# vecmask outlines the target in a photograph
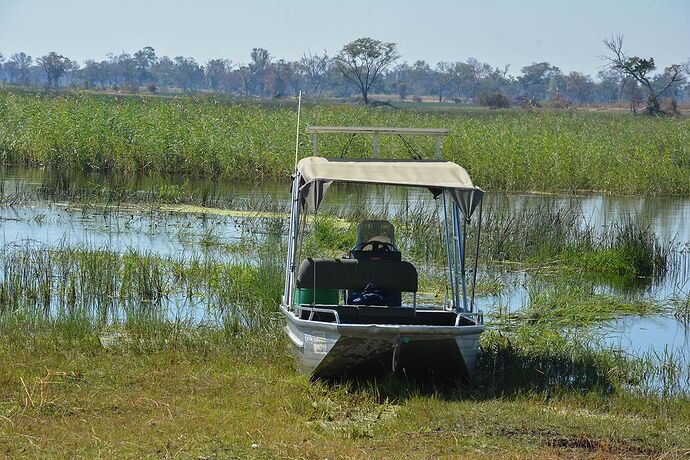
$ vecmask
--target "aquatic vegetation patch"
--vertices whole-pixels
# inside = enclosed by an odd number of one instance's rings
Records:
[[[584,327],[625,315],[635,315],[642,316],[665,313],[668,309],[666,305],[653,299],[635,298],[631,299],[597,291],[593,283],[586,278],[565,280],[557,276],[544,278],[530,278],[527,287],[528,299],[526,305],[509,307],[499,306],[491,311],[492,321],[497,324],[510,325],[528,324],[555,327]]]
[[[257,263],[225,263],[203,255],[189,259],[158,256],[133,252],[118,253],[105,249],[77,247],[52,247],[29,243],[5,246],[0,254],[0,320],[17,316],[38,319],[72,318],[104,324],[128,322],[158,323],[177,319],[199,323],[202,319],[220,324],[228,323],[237,329],[263,327],[267,312],[273,311],[282,289],[282,266],[278,257],[264,248],[260,248],[255,255]]]
[[[607,400],[612,393],[636,395],[647,398],[661,410],[669,410],[668,402],[673,407],[675,398],[687,399],[690,394],[690,362],[680,354],[668,351],[660,355],[650,352],[634,357],[621,350],[599,346],[583,328],[568,327],[559,329],[532,324],[524,324],[509,331],[491,329],[482,335],[480,344],[481,352],[478,358],[474,379],[485,391],[497,396],[537,393],[550,398],[557,398],[569,393],[574,393],[589,397],[596,396]]]
[[[631,216],[612,222],[601,228],[597,228],[582,215],[582,210],[576,207],[564,207],[551,204],[543,204],[529,207],[521,206],[517,209],[496,208],[488,210],[483,233],[481,251],[484,256],[495,261],[517,262],[534,265],[547,264],[579,270],[589,273],[623,279],[646,278],[663,275],[679,261],[676,255],[680,253],[677,243],[673,241],[663,242],[641,218]]]

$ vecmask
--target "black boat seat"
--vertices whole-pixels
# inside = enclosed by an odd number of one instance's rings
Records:
[[[406,292],[418,292],[418,276],[416,268],[409,262],[393,260],[338,259],[307,258],[299,267],[296,280],[296,288],[333,289],[362,290],[370,283],[377,288]]]

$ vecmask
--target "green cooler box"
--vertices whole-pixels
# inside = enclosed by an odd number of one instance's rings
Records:
[[[323,289],[301,288],[297,288],[295,292],[295,305],[310,305],[314,304],[325,305],[339,305],[339,290],[335,289]]]

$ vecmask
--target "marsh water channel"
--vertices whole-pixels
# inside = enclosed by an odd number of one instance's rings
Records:
[[[117,253],[137,253],[183,261],[210,258],[217,262],[257,264],[256,254],[251,247],[285,231],[290,190],[288,183],[224,184],[209,180],[151,177],[116,178],[105,175],[56,174],[38,168],[0,168],[0,256],[6,260],[13,251],[41,248],[73,248],[105,250]],[[663,274],[625,282],[584,275],[583,281],[591,291],[631,301],[644,300],[666,305],[677,305],[690,302],[690,270],[688,261],[690,248],[690,197],[625,197],[596,194],[572,196],[549,194],[509,194],[487,192],[485,204],[485,219],[535,209],[576,209],[579,220],[575,225],[601,231],[614,223],[629,219],[644,223],[670,251],[669,269]],[[666,312],[641,315],[622,315],[597,323],[590,331],[598,344],[622,349],[632,354],[673,354],[687,364],[690,360],[690,328],[686,316],[674,315],[670,307]],[[528,307],[537,293],[563,281],[563,277],[535,267],[498,260],[480,260],[479,281],[495,287],[478,292],[477,306],[486,313],[487,323],[492,324],[497,312],[512,313]],[[404,218],[421,212],[436,213],[438,205],[428,191],[370,187],[333,187],[320,210],[322,214],[338,216],[367,216]],[[213,298],[202,298],[191,301],[183,295],[168,297],[170,315],[206,322]],[[276,265],[282,263],[279,238],[273,251]],[[7,275],[8,266],[4,262],[0,266],[0,282]]]

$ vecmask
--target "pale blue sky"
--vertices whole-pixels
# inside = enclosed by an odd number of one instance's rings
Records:
[[[453,61],[475,57],[496,66],[511,64],[511,73],[517,73],[522,66],[545,59],[565,71],[578,70],[595,75],[601,66],[602,39],[614,33],[624,33],[626,49],[632,54],[655,57],[659,66],[686,61],[690,56],[690,0],[574,0],[570,1],[520,0],[415,0],[321,0],[284,1],[274,0],[233,1],[209,0],[147,0],[0,0],[0,52],[6,55],[22,50],[35,57],[54,50],[81,62],[87,58],[103,59],[108,52],[133,52],[147,45],[153,46],[159,54],[193,56],[202,63],[211,58],[224,57],[236,63],[248,62],[251,47],[265,47],[276,58],[297,59],[307,50],[336,52],[345,43],[361,36],[396,42],[404,60]]]

